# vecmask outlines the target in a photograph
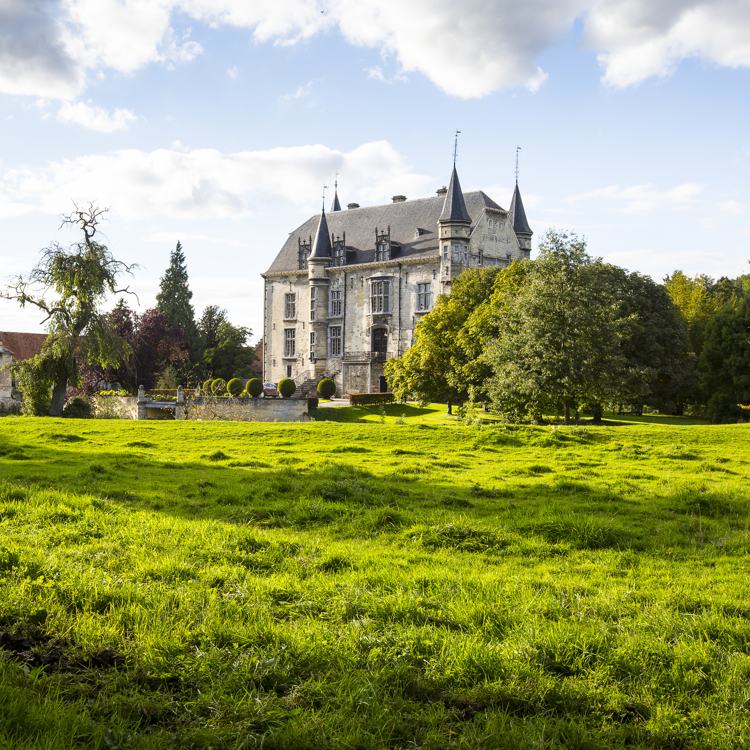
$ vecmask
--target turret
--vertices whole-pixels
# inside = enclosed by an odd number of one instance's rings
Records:
[[[469,263],[469,247],[471,220],[466,207],[456,168],[455,162],[448,187],[442,212],[438,221],[441,259],[441,279],[443,283],[450,283],[451,279],[459,274]]]
[[[328,302],[330,281],[327,270],[333,262],[331,238],[329,231],[324,208],[323,207],[318,227],[307,262],[309,286],[309,347],[310,367],[309,376],[317,379],[325,370],[327,354]]]
[[[517,181],[510,206],[509,213],[509,219],[518,240],[519,246],[523,254],[523,258],[526,259],[530,258],[532,231],[527,220],[521,196]]]

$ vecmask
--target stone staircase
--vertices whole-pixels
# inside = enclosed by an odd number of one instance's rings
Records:
[[[297,391],[295,395],[299,398],[317,398],[319,395],[317,391],[318,380],[313,378],[309,378],[298,384]]]

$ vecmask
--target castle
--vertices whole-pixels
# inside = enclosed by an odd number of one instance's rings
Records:
[[[455,163],[448,187],[439,189],[434,197],[408,201],[404,195],[394,195],[392,204],[363,208],[353,202],[342,212],[336,189],[330,212],[311,217],[291,234],[264,276],[263,380],[276,382],[285,377],[293,378],[302,392],[311,393],[319,380],[326,376],[336,381],[338,394],[386,391],[388,387],[383,371],[386,360],[400,356],[411,346],[416,325],[432,308],[439,293],[449,294],[452,280],[471,267],[502,266],[530,257],[532,232],[528,224],[517,182],[508,212],[481,191],[462,193]]]

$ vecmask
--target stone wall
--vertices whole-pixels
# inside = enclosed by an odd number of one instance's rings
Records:
[[[262,422],[297,422],[310,421],[308,399],[232,398],[208,398],[198,397],[185,400],[183,417],[178,406],[176,418],[201,421],[239,421]]]
[[[8,397],[0,397],[0,416],[17,415],[21,414],[21,400],[16,398]]]
[[[118,419],[137,419],[137,414],[138,396],[118,396],[110,395],[108,396],[96,396],[93,400],[96,413],[98,417],[106,417]]]

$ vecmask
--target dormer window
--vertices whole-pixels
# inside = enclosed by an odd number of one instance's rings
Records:
[[[310,237],[308,242],[303,242],[299,237],[298,242],[299,245],[298,250],[298,269],[301,270],[307,269],[307,260],[312,248],[312,238]]]
[[[376,227],[376,245],[375,258],[376,262],[382,262],[390,260],[391,249],[390,230],[390,225],[386,232],[378,232]]]
[[[344,266],[346,261],[346,247],[345,232],[342,237],[336,239],[332,237],[332,244],[333,266]]]

